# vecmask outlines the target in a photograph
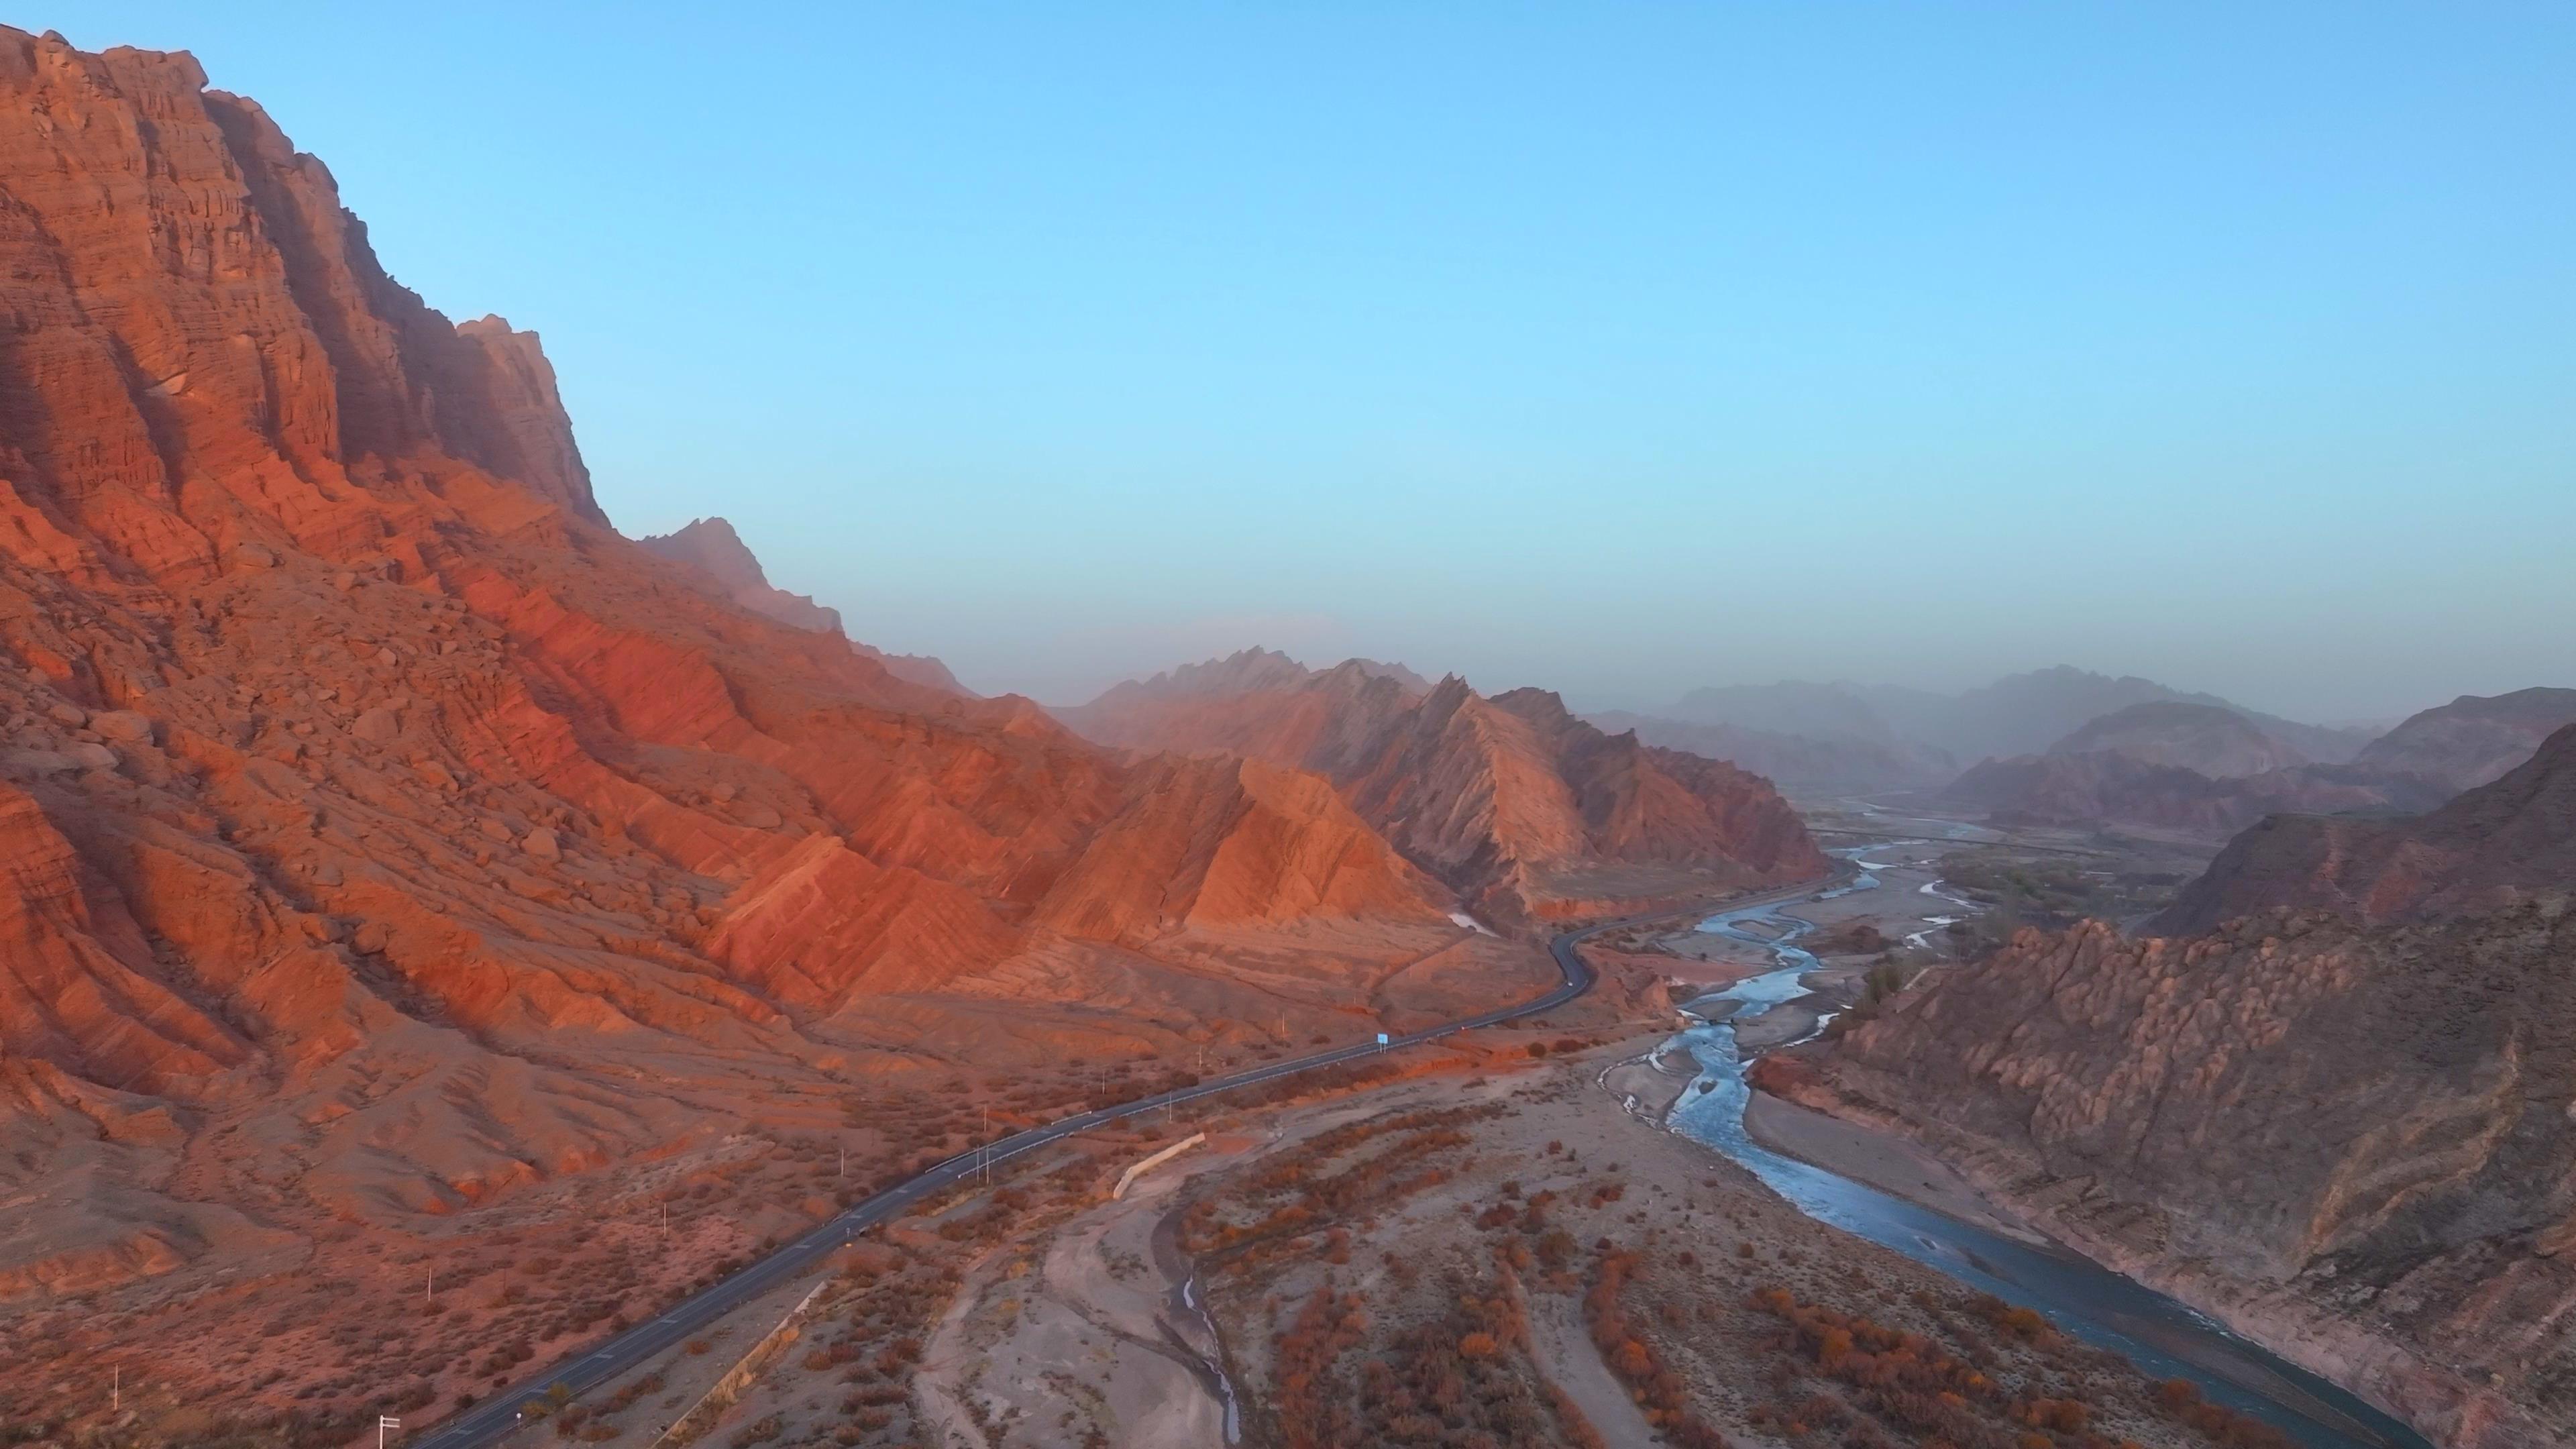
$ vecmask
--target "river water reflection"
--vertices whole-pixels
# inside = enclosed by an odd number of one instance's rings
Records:
[[[2203,1314],[2065,1248],[2026,1243],[1972,1226],[1756,1144],[1743,1127],[1749,1093],[1731,1024],[1714,1019],[1677,1035],[1669,1045],[1687,1050],[1701,1070],[1670,1115],[1674,1129],[1740,1163],[1805,1213],[1937,1268],[1964,1284],[2040,1311],[2068,1333],[2132,1359],[2150,1378],[2184,1377],[2198,1384],[2210,1400],[2269,1421],[2311,1449],[2433,1449],[2421,1435],[2360,1399],[2230,1331]],[[1687,1009],[1703,1017],[1751,1014],[1810,993],[1797,979],[1819,962],[1795,943],[1813,927],[1785,912],[1802,901],[1752,907],[1708,918],[1699,928],[1768,949],[1779,967],[1692,1002]],[[1861,850],[1839,852],[1861,867],[1855,879],[1807,900],[1877,888],[1879,869]]]

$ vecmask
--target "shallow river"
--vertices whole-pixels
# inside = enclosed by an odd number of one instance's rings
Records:
[[[2423,1436],[2336,1386],[2229,1331],[2205,1315],[2064,1248],[2037,1246],[1983,1230],[1754,1144],[1742,1124],[1749,1093],[1731,1025],[1716,1020],[1676,1036],[1702,1070],[1670,1116],[1675,1129],[1745,1166],[1807,1214],[1940,1269],[1965,1284],[2035,1309],[2075,1336],[2131,1358],[2150,1378],[2190,1378],[2213,1401],[2264,1418],[2313,1449],[2432,1449]],[[1809,994],[1797,979],[1819,963],[1794,943],[1812,927],[1784,913],[1794,900],[1712,916],[1699,928],[1769,949],[1780,967],[1702,998],[1692,1007],[1711,1016],[1732,1008],[1748,1018],[1771,1005]],[[1854,880],[1808,900],[1879,886],[1865,850],[1846,852],[1863,870]]]

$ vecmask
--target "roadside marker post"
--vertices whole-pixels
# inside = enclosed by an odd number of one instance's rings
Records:
[[[379,1449],[385,1449],[387,1431],[401,1428],[400,1418],[380,1414],[379,1419]]]

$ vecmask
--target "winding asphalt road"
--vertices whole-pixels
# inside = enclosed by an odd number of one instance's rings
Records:
[[[761,1259],[646,1320],[598,1344],[578,1359],[559,1360],[546,1371],[435,1425],[424,1438],[408,1441],[419,1449],[478,1449],[498,1443],[520,1424],[520,1410],[559,1382],[577,1396],[680,1344],[752,1300],[823,1267],[830,1255],[867,1229],[905,1214],[912,1206],[994,1164],[1095,1127],[1141,1116],[1161,1108],[1368,1057],[1544,1012],[1573,1001],[1594,986],[1595,974],[1574,949],[1583,941],[1605,931],[1710,909],[1696,906],[1624,917],[1556,935],[1549,944],[1563,983],[1533,1000],[1428,1029],[1258,1067],[1175,1091],[1082,1113],[1017,1133],[951,1158],[846,1209]],[[1726,904],[1757,904],[1773,893]]]

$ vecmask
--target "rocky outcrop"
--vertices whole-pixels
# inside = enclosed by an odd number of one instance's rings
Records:
[[[1764,1072],[1764,1085],[1815,1104],[1905,1124],[2057,1230],[2403,1413],[2445,1444],[2514,1449],[2576,1436],[2576,1346],[2553,1328],[2576,1309],[2576,941],[2576,727],[2565,728],[2518,770],[2416,820],[2274,820],[2237,838],[2156,927],[2174,934],[2132,940],[2097,922],[2052,935],[2026,930],[1990,961],[1942,974],[1826,1049]]]
[[[1826,866],[1796,816],[1767,781],[1722,763],[1643,744],[1634,734],[1610,735],[1570,715],[1554,694],[1525,689],[1487,699],[1453,676],[1422,692],[1390,669],[1357,660],[1315,671],[1272,651],[1247,652],[1119,687],[1062,716],[1093,738],[1127,748],[1220,752],[1294,766],[1331,780],[1360,817],[1382,831],[1406,857],[1498,917],[1515,920],[1592,909],[1620,899],[1654,898],[1818,875]]]
[[[668,535],[647,536],[637,541],[644,549],[700,572],[711,592],[787,625],[824,633],[844,634],[839,611],[818,604],[810,597],[772,586],[761,564],[728,521],[720,517],[697,519]],[[892,654],[853,640],[849,646],[902,680],[955,694],[972,696],[939,659],[925,655]]]
[[[2492,697],[2463,696],[2446,705],[2415,714],[2367,746],[2356,759],[2359,764],[2382,772],[2414,775],[2435,781],[2456,792],[2494,780],[2528,759],[2546,737],[2576,720],[2576,689],[2532,688]]]
[[[745,607],[795,627],[833,633],[844,631],[838,611],[817,604],[810,596],[794,594],[772,586],[759,562],[726,519],[716,517],[696,519],[671,534],[646,536],[637,541],[645,550],[705,572],[718,592]]]

